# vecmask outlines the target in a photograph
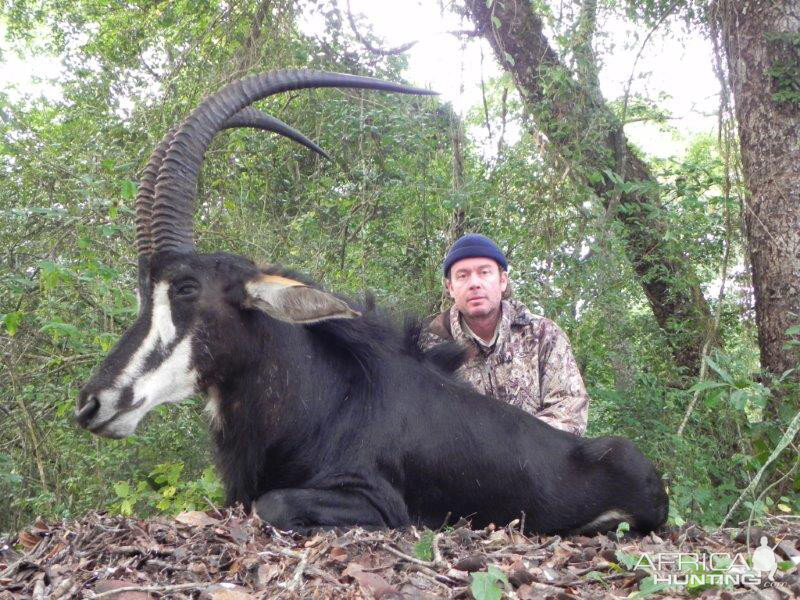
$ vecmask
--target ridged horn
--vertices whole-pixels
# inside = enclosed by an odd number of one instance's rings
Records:
[[[135,241],[139,256],[149,256],[153,251],[153,244],[151,232],[152,212],[157,175],[175,133],[174,127],[162,139],[154,150],[140,178],[135,205],[135,226],[136,234]],[[301,133],[280,120],[252,107],[247,107],[238,112],[226,121],[220,129],[243,128],[254,128],[276,133],[302,145],[330,160],[330,156],[320,147]]]
[[[171,250],[176,251],[191,250],[193,246],[193,204],[198,173],[205,153],[216,132],[220,130],[229,118],[254,102],[274,94],[297,89],[332,87],[373,89],[400,93],[429,95],[435,93],[430,91],[367,77],[308,70],[280,71],[251,76],[232,82],[208,98],[186,118],[178,130],[163,161],[157,178],[155,202],[153,208],[152,234],[156,251]]]
[[[138,191],[135,203],[135,228],[136,234],[135,241],[139,256],[149,256],[153,250],[151,231],[152,213],[155,191],[156,179],[164,157],[175,134],[175,129],[171,128],[163,137],[152,152],[139,181]]]

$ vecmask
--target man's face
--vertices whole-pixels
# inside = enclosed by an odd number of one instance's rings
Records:
[[[505,271],[501,271],[499,265],[492,259],[480,257],[459,260],[452,265],[449,278],[445,280],[448,292],[453,299],[459,311],[469,318],[478,318],[488,316],[499,309],[503,293],[506,289],[508,282],[508,277]]]

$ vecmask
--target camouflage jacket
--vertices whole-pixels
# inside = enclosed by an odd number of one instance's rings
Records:
[[[589,399],[567,337],[553,321],[533,314],[522,304],[514,300],[503,300],[502,315],[495,344],[489,348],[483,346],[462,329],[459,310],[454,306],[433,318],[422,335],[421,344],[426,349],[446,341],[454,340],[468,346],[470,350],[466,362],[457,370],[457,375],[481,392],[525,410],[554,427],[579,435],[583,434],[586,428]]]

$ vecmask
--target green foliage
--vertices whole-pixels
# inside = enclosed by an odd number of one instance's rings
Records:
[[[504,587],[509,587],[509,582],[507,577],[504,572],[494,565],[489,565],[486,572],[476,572],[470,573],[472,580],[470,590],[475,600],[500,600]]]
[[[624,566],[627,570],[632,571],[635,567],[640,557],[628,553],[620,549],[615,551],[615,556],[620,564]],[[617,534],[618,539],[621,537],[618,529]]]
[[[621,540],[624,536],[624,535],[630,531],[630,525],[627,521],[623,521],[618,524],[616,529],[615,534],[618,540]]]
[[[765,36],[769,44],[772,62],[767,72],[772,85],[772,99],[777,103],[784,104],[791,108],[797,108],[800,104],[800,34],[787,31],[770,32]]]
[[[668,584],[663,582],[655,583],[654,579],[651,575],[642,579],[639,583],[639,589],[628,596],[628,598],[647,598],[663,592],[669,590],[671,586]]]
[[[414,545],[413,552],[414,556],[422,560],[429,561],[433,561],[434,557],[433,546],[435,534],[432,530],[425,530],[422,534],[420,540]]]
[[[181,462],[158,464],[146,477],[133,484],[127,481],[118,481],[112,486],[118,499],[109,506],[112,512],[128,516],[135,514],[142,516],[155,513],[178,514],[185,511],[202,510],[221,505],[224,496],[222,485],[213,469],[209,467],[203,470],[199,478],[187,481],[180,478],[185,465]]]

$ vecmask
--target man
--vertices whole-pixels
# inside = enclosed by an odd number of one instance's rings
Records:
[[[554,322],[533,314],[520,302],[504,298],[508,287],[507,260],[493,240],[478,234],[467,234],[458,239],[448,253],[443,263],[444,283],[454,305],[431,320],[422,338],[423,345],[428,348],[442,342],[454,340],[469,346],[468,358],[456,373],[482,393],[522,408],[552,426],[581,436],[586,428],[589,399],[566,335]]]

